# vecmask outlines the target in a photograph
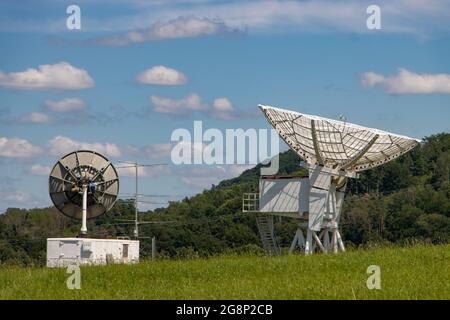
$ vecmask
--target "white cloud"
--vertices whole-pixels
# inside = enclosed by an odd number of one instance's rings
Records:
[[[233,111],[233,107],[230,101],[226,98],[218,98],[214,100],[213,105],[214,109],[217,111],[224,112],[228,112]]]
[[[421,36],[450,33],[450,2],[446,0],[379,0],[375,3],[382,8],[382,29],[374,33],[366,28],[366,9],[374,1],[349,0],[345,1],[325,0],[306,1],[290,0],[269,0],[209,1],[203,0],[195,1],[153,1],[143,1],[119,2],[119,6],[126,6],[126,10],[114,15],[100,15],[83,18],[83,32],[121,32],[126,34],[95,39],[90,42],[108,45],[122,45],[175,37],[183,37],[225,32],[245,29],[252,33],[314,33],[321,32],[366,33],[374,35],[384,33],[414,34]],[[42,15],[33,15],[21,19],[5,16],[0,21],[0,31],[16,32],[21,31],[52,33],[65,31],[65,24],[60,18],[48,20]],[[193,23],[192,27],[182,20],[207,20],[211,23]],[[221,24],[225,25],[225,31],[216,31],[224,28]],[[204,19],[191,18],[196,16]],[[219,25],[214,28],[214,22]]]
[[[149,159],[155,160],[158,159],[162,159],[170,156],[171,151],[173,145],[169,143],[165,144],[163,143],[161,144],[154,144],[141,147],[137,147],[132,145],[125,145],[120,148],[123,154],[126,154],[130,156]]]
[[[223,178],[227,171],[221,166],[191,166],[189,167],[180,167],[181,180],[186,184],[193,187],[200,189],[204,189],[209,188],[214,184],[219,183]]]
[[[203,111],[208,109],[208,105],[203,103],[202,102],[200,96],[196,94],[189,94],[186,98],[180,99],[173,99],[152,95],[150,99],[153,105],[153,109],[155,112],[171,114],[184,114],[193,111]]]
[[[6,211],[8,207],[17,207],[24,208],[41,207],[48,204],[46,202],[42,202],[39,198],[33,195],[22,190],[18,190],[14,188],[2,188],[0,191],[0,214]]]
[[[114,143],[84,142],[69,138],[69,137],[59,135],[48,141],[47,146],[38,146],[34,145],[25,139],[0,137],[0,157],[24,158],[45,155],[61,156],[75,150],[85,149],[95,151],[106,156],[116,158],[126,154],[131,157],[144,158],[154,160],[166,158],[170,157],[173,145],[175,144],[167,143],[154,144],[141,147],[129,145],[118,145]],[[28,171],[37,174],[43,172],[49,168],[36,164]]]
[[[242,172],[246,170],[254,167],[254,165],[225,165],[221,166],[196,166],[184,167],[180,168],[181,180],[186,184],[190,186],[202,189],[210,188],[213,184],[217,184],[223,180],[233,178],[239,176]]]
[[[227,167],[227,171],[229,178],[233,178],[238,176],[244,172],[245,171],[254,167],[256,166],[254,165],[230,165]]]
[[[160,65],[161,66],[155,66],[142,72],[136,78],[137,81],[142,84],[159,85],[182,85],[187,83],[187,77],[181,72],[171,68]]]
[[[51,154],[60,156],[62,155],[78,149],[86,149],[95,151],[106,156],[113,157],[121,157],[122,153],[118,146],[112,143],[96,143],[80,142],[64,136],[57,136],[49,141],[49,151]]]
[[[21,191],[15,190],[8,191],[4,190],[0,190],[0,198],[1,198],[3,202],[16,204],[28,204],[33,201],[33,197],[29,194]]]
[[[61,100],[55,101],[51,100],[47,100],[44,102],[44,106],[48,109],[55,112],[63,112],[84,111],[86,108],[86,104],[82,99],[76,98],[66,98]]]
[[[417,74],[406,69],[400,68],[398,75],[389,76],[385,76],[372,72],[367,72],[362,75],[361,82],[366,87],[380,86],[384,87],[387,92],[393,94],[420,94],[443,93],[450,93],[450,74]]]
[[[94,86],[94,82],[86,70],[77,68],[66,62],[61,62],[51,65],[47,64],[39,66],[37,69],[31,68],[21,72],[17,72],[5,73],[0,71],[0,87],[25,90],[46,90],[50,89],[67,90],[75,90],[89,88]]]
[[[231,103],[227,98],[223,97],[224,98],[218,98],[213,101],[213,107],[212,116],[218,118],[228,120],[230,120],[234,118],[234,109],[232,104]]]
[[[210,188],[213,184],[217,184],[221,180],[219,178],[212,176],[198,177],[200,176],[191,176],[189,177],[185,176],[187,177],[182,177],[181,179],[185,184],[201,189],[205,189]]]
[[[0,156],[5,157],[17,157],[22,158],[35,156],[40,154],[43,152],[42,148],[32,145],[28,140],[17,138],[12,138],[0,137]]]
[[[124,176],[127,177],[135,177],[135,167],[128,163],[117,163],[119,164],[115,165],[116,168],[120,177]],[[138,176],[140,177],[147,176],[147,173],[145,168],[143,167],[138,167]]]
[[[32,165],[29,171],[31,173],[35,175],[41,175],[46,176],[50,174],[51,169],[52,168],[48,166],[44,166],[40,164],[35,164],[33,165]]]
[[[199,95],[193,93],[182,99],[174,99],[153,95],[149,97],[155,112],[176,115],[185,115],[196,111],[203,112],[208,116],[225,120],[230,120],[235,119],[238,115],[229,99],[225,97],[216,98],[211,105],[207,103],[203,103]],[[240,115],[246,116],[245,112]]]
[[[201,142],[193,142],[181,140],[183,141],[177,142],[173,148],[173,149],[178,150],[186,150],[190,149],[191,153],[191,157],[193,157],[194,154],[203,154],[203,149],[208,145]]]
[[[138,177],[155,177],[161,175],[166,175],[170,174],[170,168],[167,166],[162,166],[144,167],[140,166],[142,167],[138,167]],[[135,177],[136,172],[135,171],[135,167],[128,163],[119,163],[115,166],[118,171],[120,177]]]
[[[141,149],[146,157],[150,159],[158,159],[163,158],[169,156],[172,149],[172,145],[170,144],[152,144],[154,145],[147,146]]]
[[[212,19],[208,18],[200,18],[193,16],[180,16],[176,18],[165,22],[157,22],[153,24],[148,28],[140,31],[131,31],[124,35],[103,37],[92,40],[91,42],[99,45],[116,46],[122,46],[137,43],[170,39],[199,37],[232,32],[232,30],[223,22],[216,18]]]
[[[44,124],[52,122],[52,118],[46,114],[41,112],[32,112],[27,114],[26,114],[19,120],[22,122],[27,123],[40,124]]]

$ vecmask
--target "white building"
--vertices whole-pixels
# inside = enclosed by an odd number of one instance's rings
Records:
[[[64,267],[71,264],[84,265],[101,265],[109,263],[123,263],[130,264],[139,262],[139,241],[123,239],[102,239],[80,238],[47,238],[47,267]]]

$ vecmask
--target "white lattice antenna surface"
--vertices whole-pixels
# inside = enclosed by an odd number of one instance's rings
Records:
[[[363,171],[383,164],[394,159],[415,147],[420,141],[416,139],[379,130],[341,121],[324,118],[269,106],[259,105],[268,120],[285,142],[307,162],[311,164],[318,164],[335,169],[349,171]]]

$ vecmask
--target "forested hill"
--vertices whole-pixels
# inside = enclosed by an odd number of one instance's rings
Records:
[[[450,134],[442,133],[425,138],[423,144],[401,157],[382,166],[363,172],[358,180],[350,180],[342,218],[343,237],[348,245],[360,245],[382,242],[409,243],[418,240],[436,243],[450,241]],[[141,236],[156,236],[160,256],[180,258],[211,255],[228,251],[240,251],[259,250],[260,243],[253,214],[241,213],[242,193],[257,191],[257,187],[260,165],[244,172],[237,178],[226,180],[195,196],[171,203],[167,208],[140,213],[140,219],[159,223],[141,225]],[[0,264],[35,264],[40,265],[45,264],[46,237],[75,236],[79,229],[78,222],[64,217],[53,208],[34,209],[28,210],[9,208],[6,213],[0,215]],[[132,227],[117,220],[134,218],[134,207],[127,202],[118,201],[111,212],[89,223],[90,237],[104,237],[132,234]],[[296,228],[295,221],[283,218],[276,223],[276,233],[282,246],[288,246]],[[291,151],[280,154],[280,174],[292,174],[299,170],[299,157]],[[141,238],[141,256],[148,256],[150,252],[149,238]]]

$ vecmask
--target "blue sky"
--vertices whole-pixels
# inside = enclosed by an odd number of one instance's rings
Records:
[[[247,166],[173,166],[170,162],[171,132],[177,128],[192,129],[194,120],[202,120],[205,128],[270,128],[255,106],[261,103],[337,119],[343,113],[348,121],[418,138],[450,129],[450,1],[444,1],[243,1],[121,1],[49,1],[0,2],[0,208],[47,206],[51,204],[47,192],[47,172],[57,159],[72,148],[91,147],[100,151],[116,163],[122,160],[134,160],[144,163],[170,163],[165,169],[157,168],[142,172],[141,191],[152,194],[170,194],[172,200],[194,194],[223,179],[238,175]],[[377,3],[381,9],[381,30],[368,30],[366,7]],[[81,30],[68,30],[66,8],[73,3],[81,8]],[[132,192],[133,178],[121,172],[121,192]],[[163,85],[153,78],[157,66],[167,81]],[[139,75],[144,73],[147,78],[139,80]]]

